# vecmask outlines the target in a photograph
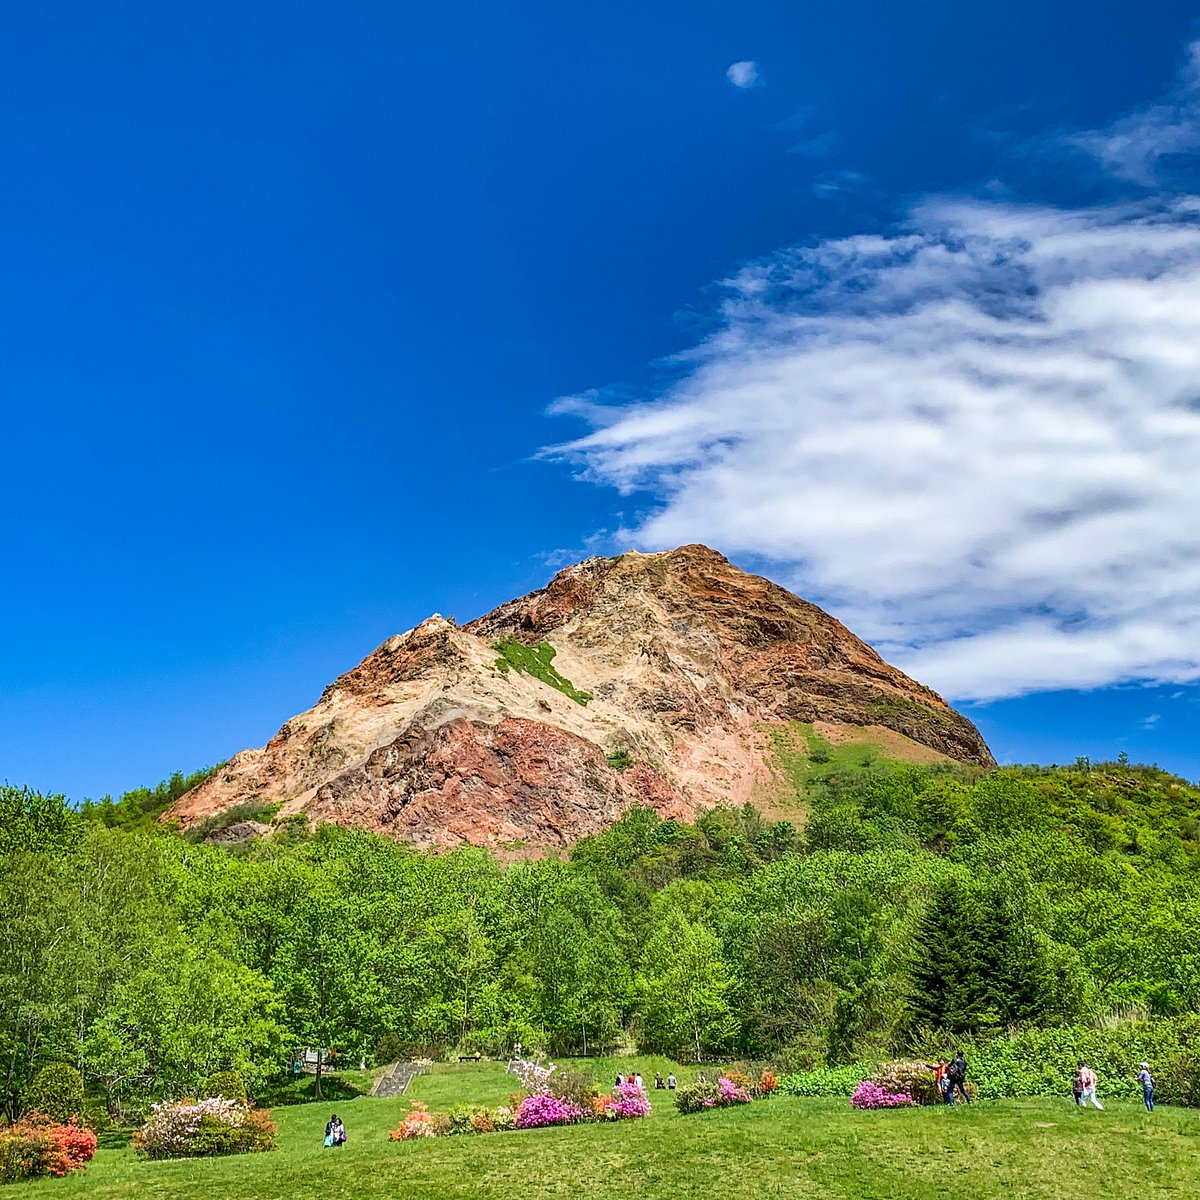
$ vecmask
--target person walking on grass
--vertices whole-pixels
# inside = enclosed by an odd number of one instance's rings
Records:
[[[955,1056],[948,1068],[946,1076],[948,1083],[945,1094],[945,1103],[949,1105],[955,1103],[955,1091],[957,1090],[967,1104],[971,1103],[970,1098],[965,1089],[965,1085],[967,1070],[965,1060],[961,1051],[957,1051]]]
[[[1082,1087],[1080,1106],[1086,1108],[1089,1098],[1095,1108],[1102,1110],[1104,1106],[1099,1102],[1096,1093],[1098,1079],[1096,1073],[1081,1060],[1078,1065]]]
[[[948,1064],[944,1058],[940,1058],[937,1065],[935,1075],[935,1088],[936,1096],[938,1101],[944,1101],[945,1097],[945,1092],[948,1085],[947,1073],[948,1069]]]
[[[669,1090],[676,1090],[677,1086],[677,1079],[674,1073],[670,1072],[667,1078],[667,1085]]]
[[[656,1071],[655,1076],[655,1083],[654,1085],[656,1090],[661,1090],[665,1088],[665,1083],[661,1071]]]
[[[1072,1079],[1072,1090],[1074,1101],[1077,1106],[1082,1106],[1083,1083],[1082,1080],[1082,1066],[1080,1065],[1076,1070]]]
[[[1148,1062],[1142,1061],[1137,1078],[1142,1087],[1145,1107],[1148,1112],[1153,1112],[1155,1108],[1154,1101],[1154,1084]]]

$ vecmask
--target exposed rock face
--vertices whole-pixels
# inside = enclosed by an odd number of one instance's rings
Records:
[[[873,726],[902,735],[933,757],[991,766],[992,757],[974,726],[931,691],[893,668],[831,616],[767,580],[741,571],[706,546],[688,546],[661,554],[594,558],[560,572],[548,586],[459,628],[438,615],[388,642],[328,687],[315,707],[289,721],[264,748],[241,752],[219,773],[180,799],[167,816],[187,825],[253,799],[281,805],[281,813],[384,831],[424,845],[561,846],[607,825],[632,803],[648,803],[664,815],[688,817],[704,805],[755,800],[776,782],[763,725],[790,720],[833,726]],[[506,639],[555,647],[554,669],[592,697],[585,706],[533,675],[498,668],[495,644]]]

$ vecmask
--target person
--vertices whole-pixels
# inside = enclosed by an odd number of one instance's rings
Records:
[[[664,1080],[661,1071],[656,1071],[655,1078],[655,1090],[662,1090],[665,1086]]]
[[[636,1086],[640,1089],[644,1089],[644,1084],[643,1077],[638,1073],[634,1073],[633,1080]]]
[[[966,1103],[970,1104],[970,1098],[965,1089],[965,1083],[967,1071],[965,1060],[960,1049],[956,1054],[949,1066],[947,1072],[948,1084],[945,1095],[945,1104],[951,1104],[955,1103],[955,1090],[957,1089]]]
[[[1072,1089],[1074,1100],[1077,1106],[1082,1106],[1082,1095],[1083,1091],[1082,1072],[1082,1065],[1077,1067],[1072,1079]]]
[[[1153,1112],[1155,1107],[1154,1102],[1154,1084],[1148,1062],[1143,1061],[1140,1065],[1140,1069],[1137,1076],[1138,1082],[1142,1085],[1144,1102],[1147,1112]]]
[[[948,1064],[944,1058],[940,1058],[937,1065],[935,1075],[935,1089],[938,1100],[944,1100],[944,1093],[948,1085],[947,1074]]]
[[[675,1074],[672,1072],[668,1074],[667,1081],[668,1090],[675,1090],[677,1087],[677,1080]]]
[[[1081,1060],[1078,1064],[1082,1087],[1080,1106],[1086,1108],[1089,1098],[1096,1109],[1103,1110],[1103,1106],[1098,1100],[1096,1093],[1098,1080],[1095,1072]]]
[[[625,1076],[622,1073],[618,1073],[616,1077],[615,1086],[619,1088],[626,1082]]]
[[[341,1119],[334,1113],[326,1126],[324,1143],[326,1147],[334,1147],[344,1145],[347,1139],[346,1131]]]

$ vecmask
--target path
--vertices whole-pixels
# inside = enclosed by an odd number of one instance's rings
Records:
[[[422,1072],[422,1067],[415,1062],[402,1062],[396,1064],[375,1083],[370,1094],[374,1097],[394,1098],[402,1096],[413,1079]]]

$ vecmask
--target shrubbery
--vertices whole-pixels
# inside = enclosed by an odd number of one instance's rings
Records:
[[[428,1137],[486,1133],[606,1120],[633,1119],[648,1116],[652,1108],[643,1086],[631,1081],[618,1085],[610,1094],[598,1095],[589,1072],[557,1070],[553,1064],[544,1064],[529,1060],[517,1060],[509,1066],[528,1093],[514,1098],[513,1105],[494,1108],[461,1105],[440,1113],[431,1113],[423,1103],[417,1102],[401,1118],[399,1126],[388,1135],[391,1140],[411,1140]]]
[[[59,1062],[44,1066],[34,1077],[25,1096],[25,1111],[39,1113],[61,1123],[81,1120],[85,1108],[84,1082],[78,1070],[66,1063]]]
[[[917,1103],[908,1092],[895,1092],[869,1079],[863,1079],[856,1087],[849,1100],[853,1108],[864,1109],[889,1108],[911,1106]]]
[[[97,1140],[94,1132],[75,1124],[58,1123],[35,1115],[0,1129],[0,1182],[11,1182],[42,1176],[63,1176],[74,1170],[82,1169],[94,1156]]]
[[[675,1094],[675,1106],[680,1113],[689,1114],[709,1109],[750,1103],[752,1098],[749,1089],[740,1082],[745,1076],[738,1073],[741,1079],[735,1080],[725,1075],[715,1082],[701,1081],[679,1088]]]
[[[856,1063],[847,1066],[821,1069],[784,1075],[779,1078],[779,1089],[786,1094],[807,1097],[846,1097],[852,1093],[859,1081],[871,1074],[873,1067],[868,1063]]]
[[[268,1111],[254,1109],[237,1100],[215,1097],[198,1101],[164,1102],[154,1105],[144,1126],[134,1134],[133,1143],[137,1154],[154,1159],[214,1156],[275,1150],[275,1126]]]
[[[202,1092],[202,1098],[222,1098],[230,1100],[236,1100],[243,1104],[249,1103],[245,1084],[240,1076],[236,1072],[230,1071],[218,1071],[209,1076]]]

